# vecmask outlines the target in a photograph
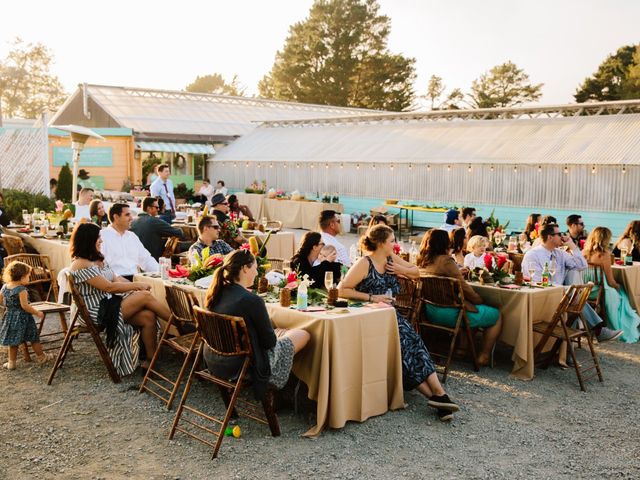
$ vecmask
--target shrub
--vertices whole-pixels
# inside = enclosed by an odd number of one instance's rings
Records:
[[[51,211],[55,209],[55,202],[45,195],[41,194],[33,194],[18,190],[11,189],[1,190],[4,197],[4,205],[9,216],[15,223],[22,223],[22,210],[25,209],[32,213],[34,208],[38,208],[38,210]]]
[[[132,188],[132,184],[130,179],[128,178],[130,177],[126,177],[121,188],[122,193],[123,192],[130,193]]]
[[[191,198],[194,194],[194,190],[187,188],[187,187],[185,183],[178,183],[174,190],[174,195],[177,200],[177,198],[186,199]]]
[[[58,181],[58,186],[56,192],[56,197],[64,202],[71,202],[73,179],[71,170],[67,162],[61,169],[59,174]]]

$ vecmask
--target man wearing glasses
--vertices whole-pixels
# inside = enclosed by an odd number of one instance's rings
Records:
[[[335,261],[350,268],[351,264],[351,261],[346,247],[340,243],[336,237],[341,231],[341,217],[333,210],[325,210],[321,212],[319,219],[319,224],[322,240],[326,246],[331,246],[335,247],[337,254]]]
[[[586,241],[587,236],[587,232],[585,231],[584,224],[583,220],[581,216],[576,214],[571,214],[566,219],[566,223],[568,227],[568,234],[573,242],[581,249],[583,248],[584,241]]]
[[[229,218],[228,213],[230,208],[228,202],[223,194],[217,193],[212,197],[211,202],[213,209],[213,213],[220,228],[220,238],[230,245],[233,248],[237,248],[248,241],[240,234],[237,226]]]
[[[150,253],[153,258],[157,261],[164,251],[165,237],[177,237],[183,240],[183,233],[181,229],[172,227],[164,221],[158,218],[159,208],[159,203],[157,198],[151,197],[145,197],[142,203],[142,212],[138,215],[137,219],[132,222],[130,230],[138,236],[142,244]]]
[[[189,258],[193,258],[193,254],[196,252],[201,255],[203,249],[208,247],[210,254],[220,254],[225,255],[233,251],[232,247],[224,241],[219,239],[220,227],[216,218],[208,216],[203,216],[199,221],[197,227],[199,235],[198,239],[189,249]]]

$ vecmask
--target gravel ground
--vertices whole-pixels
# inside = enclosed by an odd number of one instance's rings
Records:
[[[155,398],[136,391],[142,376],[135,374],[118,385],[111,384],[90,340],[79,340],[50,388],[45,384],[50,368],[20,363],[17,371],[0,371],[2,426],[0,430],[0,479],[54,478],[85,479],[326,478],[555,478],[640,478],[640,416],[637,404],[640,397],[640,345],[612,343],[599,346],[605,378],[603,385],[591,379],[587,393],[580,392],[573,370],[540,370],[532,383],[509,378],[510,351],[500,347],[496,367],[475,374],[466,363],[455,364],[446,389],[463,406],[452,423],[442,424],[420,395],[411,391],[404,396],[408,408],[359,423],[348,423],[344,429],[324,432],[316,441],[300,437],[314,422],[312,403],[304,414],[284,408],[279,415],[283,436],[271,438],[267,427],[241,418],[242,438],[224,440],[218,460],[210,460],[211,449],[178,433],[172,442],[166,437],[174,414],[163,409]],[[199,383],[194,386],[195,399],[220,413],[222,406],[217,390]],[[171,353],[163,361],[171,363]]]

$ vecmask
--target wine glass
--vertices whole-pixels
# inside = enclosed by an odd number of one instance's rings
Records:
[[[494,239],[497,246],[498,247],[500,247],[502,243],[503,239],[503,237],[501,233],[497,232],[494,235]]]
[[[334,283],[334,279],[333,272],[331,271],[327,271],[326,273],[325,271],[324,283],[325,287],[328,291],[332,288]]]
[[[529,275],[530,281],[530,283],[534,283],[534,276],[536,272],[535,262],[529,262],[527,265],[527,270]]]
[[[552,259],[549,264],[549,265],[548,269],[552,279],[555,275],[557,270],[557,263],[555,259]]]
[[[29,216],[29,212],[27,209],[23,209],[22,212],[23,223],[26,225],[28,225],[30,220]]]

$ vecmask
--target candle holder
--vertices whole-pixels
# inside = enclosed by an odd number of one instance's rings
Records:
[[[263,293],[267,292],[269,285],[268,280],[264,277],[260,277],[258,283],[258,293]]]
[[[283,307],[288,308],[291,304],[291,289],[286,287],[285,287],[280,290],[280,305]]]
[[[338,289],[336,288],[332,288],[328,290],[328,294],[327,303],[330,306],[335,306],[335,304],[338,298]]]

